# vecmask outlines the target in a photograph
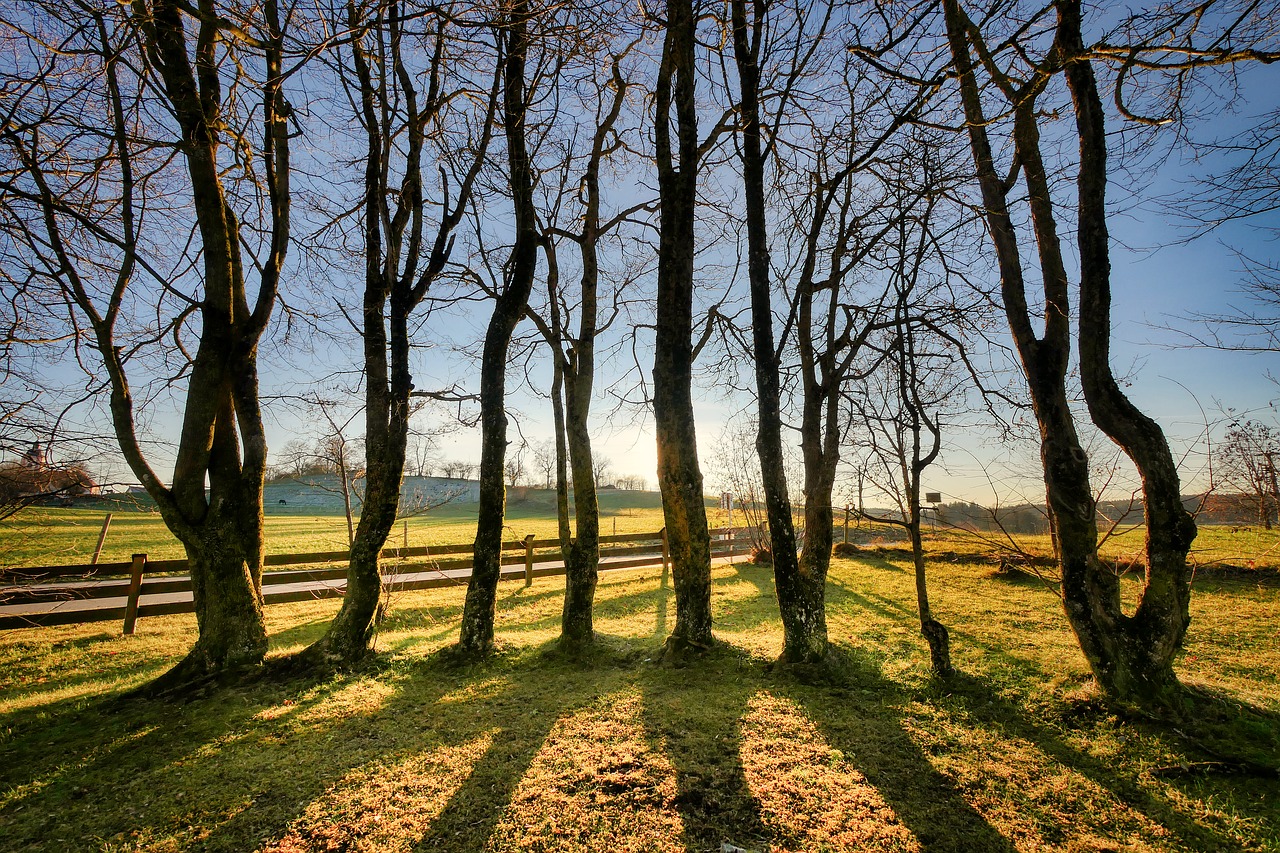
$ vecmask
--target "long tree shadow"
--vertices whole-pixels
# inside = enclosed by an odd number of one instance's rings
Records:
[[[459,853],[485,850],[512,800],[518,786],[558,720],[597,696],[603,680],[593,677],[590,671],[561,670],[557,673],[530,670],[511,673],[511,688],[504,692],[505,710],[501,718],[487,720],[496,730],[483,754],[472,766],[464,782],[456,789],[435,820],[414,846],[415,851],[441,850]],[[535,668],[551,649],[549,643],[535,658]],[[546,701],[547,694],[557,697],[550,707]],[[462,736],[475,736],[482,732],[474,730]],[[549,681],[555,688],[548,692]]]
[[[1191,849],[1235,849],[1240,843],[1222,829],[1206,825],[1197,814],[1110,761],[1070,745],[1061,729],[1037,720],[986,681],[959,672],[948,680],[933,683],[925,692],[927,700],[964,714],[967,718],[1006,737],[1033,743],[1048,757],[1078,773],[1141,815],[1160,825]],[[1031,683],[1049,683],[1051,675],[1035,661],[1013,654],[970,633],[952,629],[953,637],[1021,673]],[[837,583],[835,596],[865,609],[883,619],[903,623],[914,622],[915,612],[901,603],[874,593],[861,594]],[[1239,776],[1222,778],[1218,783],[1223,790],[1240,786],[1242,795],[1231,795],[1232,809],[1251,813],[1251,820],[1273,820],[1272,808],[1256,781]],[[1112,710],[1104,703],[1075,703],[1063,706],[1064,728],[1078,728],[1111,714]],[[1256,709],[1249,715],[1262,731],[1252,734],[1280,747],[1280,715]],[[1197,750],[1178,729],[1176,736],[1184,741],[1170,750],[1181,755],[1172,765],[1173,772],[1203,764],[1213,768],[1223,762],[1197,762]],[[1135,718],[1123,724],[1148,734],[1167,735],[1172,727]],[[1195,780],[1192,773],[1174,773],[1185,784],[1189,802],[1202,798],[1203,780]],[[875,674],[875,666],[867,659],[860,666],[864,678]],[[1261,783],[1274,791],[1280,789],[1273,780]],[[869,687],[873,695],[880,695],[882,685]],[[1205,715],[1192,712],[1190,719],[1199,719]],[[1268,762],[1261,760],[1265,772]],[[1240,727],[1251,725],[1245,720]]]
[[[254,727],[254,717],[286,700],[285,688],[260,685],[255,691],[221,690],[206,698],[182,703],[137,700],[123,704],[115,695],[92,700],[70,714],[19,730],[6,745],[4,765],[19,772],[6,772],[4,782],[9,791],[0,818],[6,825],[8,838],[20,847],[78,827],[80,837],[108,839],[180,822],[185,812],[214,813],[226,806],[204,790],[191,790],[190,780],[227,753],[243,748],[237,733]],[[300,712],[323,700],[324,690],[293,704]],[[127,818],[116,806],[125,797],[130,804]],[[168,792],[169,798],[155,798],[155,792]]]
[[[755,688],[749,660],[735,649],[721,643],[703,659],[679,670],[681,682],[673,685],[670,670],[642,673],[639,680],[643,695],[642,722],[650,748],[665,755],[674,767],[677,791],[673,805],[682,819],[684,848],[691,853],[719,848],[725,842],[752,849],[773,839],[775,833],[762,821],[760,805],[749,788],[743,767],[739,723]],[[706,681],[719,685],[713,702],[706,702]]]
[[[1016,846],[973,807],[952,779],[938,771],[909,735],[895,700],[901,698],[899,686],[883,677],[876,666],[860,652],[841,649],[847,685],[832,692],[794,682],[779,684],[779,693],[801,706],[831,746],[839,750],[867,779],[925,850],[948,851],[1014,851]]]
[[[1085,735],[1089,724],[1111,725],[1115,710],[1100,700],[1063,705],[1060,727],[1038,720],[980,680],[959,673],[947,682],[948,704],[960,707],[968,718],[1005,736],[1034,743],[1043,753],[1064,766],[1074,770],[1128,806],[1171,833],[1188,850],[1237,849],[1241,843],[1222,827],[1207,824],[1198,811],[1160,791],[1158,786],[1118,768],[1115,762],[1092,754],[1067,742],[1063,728],[1075,728]],[[1262,777],[1249,773],[1250,767],[1236,767],[1219,760],[1207,762],[1209,767],[1226,767],[1228,774],[1213,781],[1221,790],[1237,789],[1231,799],[1234,809],[1249,812],[1249,820],[1275,823],[1274,800],[1280,790],[1273,759],[1280,751],[1280,714],[1254,708],[1235,720],[1217,721],[1227,727],[1251,729],[1256,722],[1269,735],[1259,747],[1261,760],[1252,763],[1252,770],[1262,770]],[[1135,733],[1167,742],[1165,746],[1176,758],[1167,769],[1181,782],[1190,801],[1203,798],[1204,777],[1196,778],[1197,759],[1209,757],[1199,751],[1197,741],[1185,734],[1179,724],[1152,719],[1131,718],[1119,723]],[[1207,715],[1225,708],[1225,703],[1187,694],[1195,713]],[[1260,732],[1252,730],[1245,737],[1257,736]]]
[[[529,765],[560,716],[595,694],[599,688],[588,673],[548,668],[540,649],[520,650],[517,659],[460,671],[435,658],[403,669],[396,691],[380,706],[343,718],[340,703],[301,737],[290,738],[285,750],[275,749],[268,736],[242,745],[236,774],[254,807],[236,810],[204,837],[200,849],[234,851],[247,849],[247,839],[274,838],[272,849],[344,849],[378,828],[379,821],[400,838],[418,839],[415,849],[461,851],[484,850]],[[323,766],[300,779],[292,772],[300,755]]]

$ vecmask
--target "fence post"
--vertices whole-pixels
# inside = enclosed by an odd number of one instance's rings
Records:
[[[849,529],[851,507],[847,503],[844,509],[844,543],[849,543]]]
[[[134,635],[139,601],[141,584],[147,558],[147,554],[132,554],[131,574],[123,628],[123,635]]]
[[[528,587],[532,585],[533,577],[533,543],[535,538],[533,534],[529,534],[524,538],[525,550],[525,586]]]
[[[103,524],[97,544],[90,564],[96,565],[104,546],[110,524],[112,520],[113,514],[109,512],[105,516]]]

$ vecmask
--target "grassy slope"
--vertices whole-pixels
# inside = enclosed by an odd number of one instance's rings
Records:
[[[259,682],[182,704],[110,705],[109,697],[158,673],[186,649],[195,631],[190,616],[147,619],[132,638],[91,626],[0,634],[0,850],[408,851],[448,850],[704,851],[729,841],[751,850],[1280,850],[1280,781],[1196,770],[1222,753],[1272,760],[1280,753],[1277,636],[1280,596],[1274,572],[1198,579],[1191,636],[1178,670],[1186,681],[1232,698],[1226,702],[1201,701],[1199,721],[1178,730],[1140,720],[1123,720],[1096,701],[1053,592],[1040,581],[994,579],[989,561],[949,558],[934,564],[934,607],[951,628],[959,678],[936,685],[913,621],[911,576],[902,553],[890,551],[834,562],[830,592],[832,633],[849,657],[844,683],[819,688],[800,684],[768,667],[781,645],[769,571],[752,565],[717,569],[714,602],[722,653],[687,669],[658,669],[649,660],[675,617],[671,592],[654,572],[605,575],[596,621],[607,647],[591,666],[566,664],[543,653],[558,632],[561,580],[501,588],[499,622],[504,652],[493,664],[467,671],[446,669],[431,655],[455,637],[461,590],[399,594],[377,641],[382,654],[368,670],[319,682]],[[320,632],[336,603],[316,602],[268,609],[274,656],[299,647]]]

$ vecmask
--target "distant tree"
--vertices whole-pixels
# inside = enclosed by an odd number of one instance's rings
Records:
[[[1280,484],[1277,477],[1276,460],[1280,455],[1280,431],[1270,425],[1253,420],[1231,423],[1224,441],[1216,447],[1214,473],[1216,489],[1239,492],[1251,505],[1258,521],[1269,531],[1276,522],[1277,512],[1280,507]]]
[[[407,450],[406,472],[418,477],[427,477],[434,476],[435,472],[441,463],[436,453],[436,443],[430,435],[415,434],[410,439]]]
[[[596,454],[592,461],[591,469],[594,482],[597,487],[601,487],[608,484],[613,474],[612,463],[610,459],[599,454]]]
[[[632,474],[627,474],[615,478],[616,485],[621,489],[633,491],[643,491],[647,489],[648,484],[647,478],[640,475]]]
[[[79,463],[66,466],[37,466],[20,462],[0,463],[0,520],[7,519],[30,505],[79,497],[93,492],[99,487],[86,465]]]
[[[526,476],[525,446],[521,445],[513,450],[508,450],[504,466],[504,472],[506,480],[508,486],[513,487],[521,484]]]
[[[474,473],[475,467],[474,463],[456,459],[454,460],[446,460],[440,463],[440,470],[443,477],[450,479],[469,479]]]
[[[557,466],[556,443],[553,438],[532,444],[533,463],[535,468],[543,477],[543,487],[548,489],[552,488]]]
[[[772,539],[768,535],[769,526],[764,497],[759,458],[754,442],[757,431],[751,423],[746,425],[730,422],[721,432],[707,461],[708,472],[717,491],[732,493],[736,509],[748,526],[753,550],[771,552]]]
[[[312,444],[304,438],[294,438],[288,440],[279,451],[274,454],[276,461],[270,468],[268,474],[271,479],[276,480],[301,477],[309,473],[313,473],[314,457]]]

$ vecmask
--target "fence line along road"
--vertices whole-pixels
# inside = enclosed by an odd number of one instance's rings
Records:
[[[133,634],[138,618],[195,612],[186,560],[148,560],[145,554],[137,554],[128,562],[36,567],[0,568],[0,630],[120,620],[125,634]],[[343,596],[345,592],[347,551],[315,553],[271,555],[264,558],[264,567],[307,566],[311,568],[264,571],[262,579],[264,605]],[[472,544],[383,549],[384,587],[392,591],[438,588],[465,584],[470,576]],[[661,565],[667,571],[670,563],[664,529],[657,532],[601,536],[601,571]],[[538,540],[529,535],[524,540],[504,543],[500,580],[524,579],[526,586],[536,577],[560,575],[565,571],[557,539]],[[713,528],[713,561],[723,562],[748,552],[749,531],[742,528]]]

